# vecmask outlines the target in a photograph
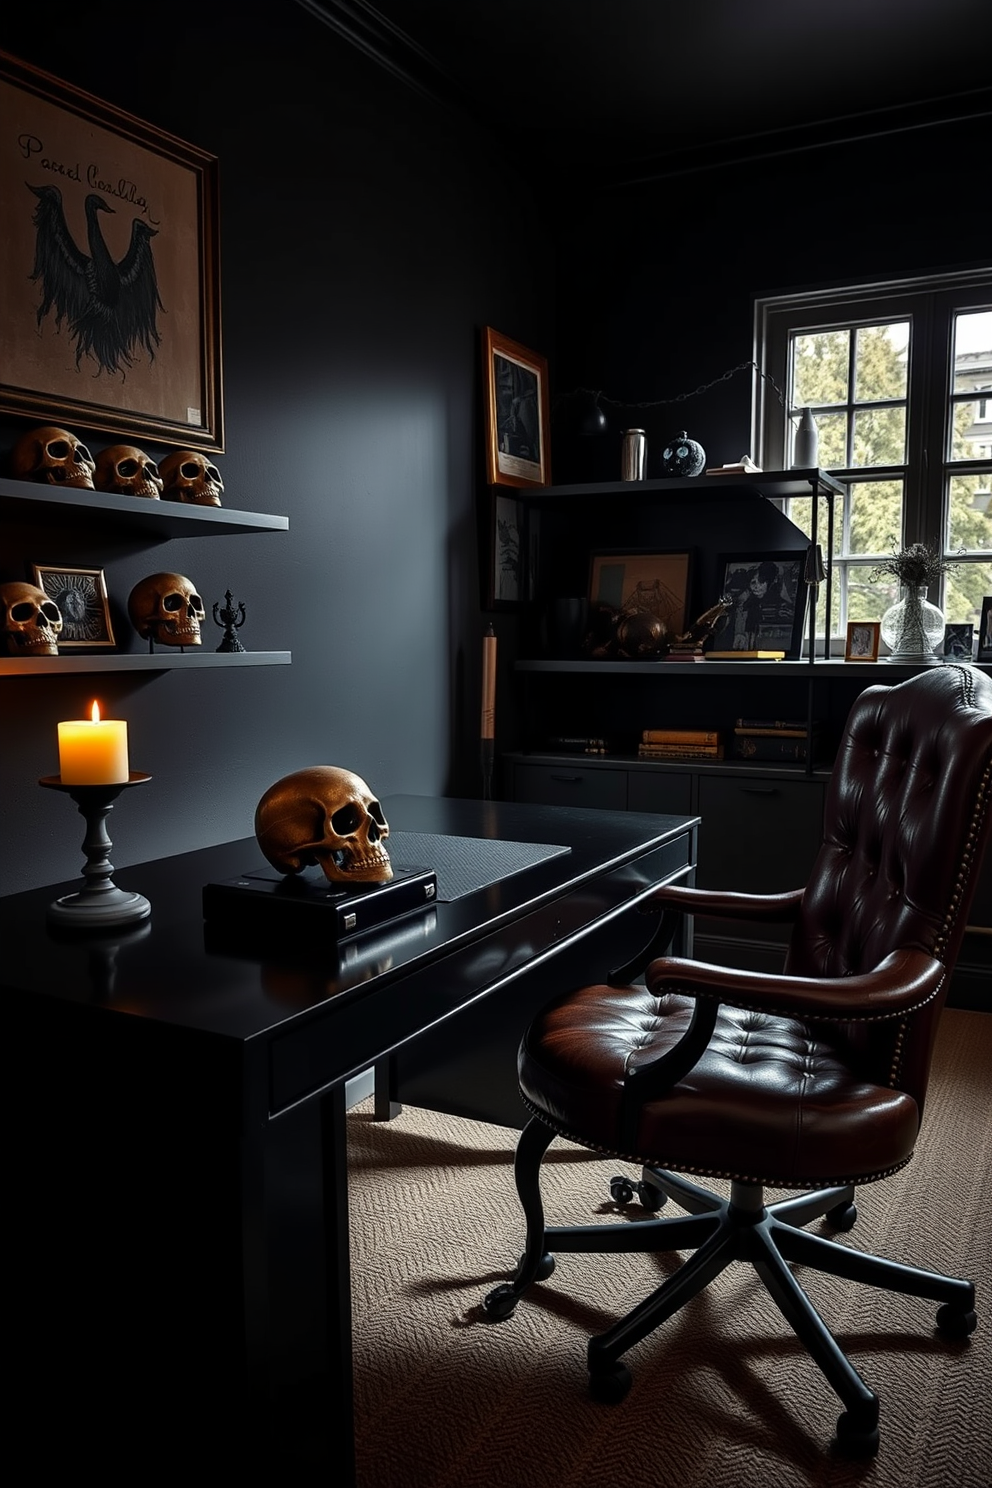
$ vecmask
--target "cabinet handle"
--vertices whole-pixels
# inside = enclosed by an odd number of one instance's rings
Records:
[[[763,795],[773,795],[778,793],[778,788],[773,786],[742,786],[738,788],[744,793]]]
[[[552,773],[550,778],[559,783],[578,784],[582,783],[583,777],[576,775],[568,775]]]

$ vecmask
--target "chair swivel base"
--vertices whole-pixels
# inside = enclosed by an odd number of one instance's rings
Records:
[[[616,1403],[630,1390],[631,1374],[619,1358],[714,1280],[732,1261],[750,1261],[782,1314],[846,1407],[837,1424],[837,1448],[847,1456],[870,1456],[878,1450],[879,1400],[848,1360],[790,1269],[794,1263],[853,1281],[937,1301],[936,1327],[945,1337],[966,1338],[976,1327],[973,1284],[859,1252],[798,1227],[824,1216],[838,1229],[849,1229],[856,1215],[853,1186],[821,1190],[765,1207],[762,1186],[734,1182],[727,1201],[673,1173],[646,1167],[639,1189],[647,1189],[649,1211],[671,1196],[687,1213],[678,1217],[646,1219],[634,1226],[612,1224],[545,1228],[535,1169],[554,1132],[536,1120],[526,1129],[519,1151],[518,1188],[528,1227],[526,1248],[513,1280],[494,1289],[484,1300],[485,1311],[494,1321],[509,1317],[526,1288],[554,1271],[554,1253],[633,1253],[691,1249],[695,1251],[678,1270],[627,1315],[587,1344],[591,1394],[600,1401]]]

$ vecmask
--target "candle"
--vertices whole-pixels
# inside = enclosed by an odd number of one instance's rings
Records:
[[[93,702],[91,720],[73,720],[58,723],[60,774],[64,785],[100,785],[128,782],[129,770],[126,721],[101,720],[98,703]]]
[[[496,656],[497,640],[491,624],[483,638],[481,728],[480,733],[481,739],[493,739],[495,732],[495,697],[496,675]]]

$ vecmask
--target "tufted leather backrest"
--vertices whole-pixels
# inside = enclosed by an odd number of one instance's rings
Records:
[[[905,947],[923,949],[951,970],[956,959],[992,819],[992,679],[970,666],[945,665],[931,668],[896,686],[872,686],[859,696],[850,712],[826,797],[824,841],[811,873],[789,947],[786,970],[800,974],[839,977],[872,970],[891,951]],[[910,1091],[922,1106],[933,1042],[947,981],[932,1005],[903,1020],[849,1026],[850,1038],[860,1050],[865,1074]]]

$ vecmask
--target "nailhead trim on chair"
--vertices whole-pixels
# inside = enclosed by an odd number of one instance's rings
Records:
[[[592,1142],[578,1134],[565,1129],[549,1119],[547,1113],[528,1100],[521,1091],[520,1098],[527,1109],[560,1137],[605,1156],[637,1165],[687,1173],[708,1178],[790,1190],[796,1189],[813,1190],[864,1184],[881,1180],[899,1171],[912,1160],[912,1152],[904,1160],[885,1169],[857,1176],[832,1176],[828,1179],[791,1176],[786,1180],[764,1176],[742,1174],[731,1170],[720,1170],[689,1165],[680,1160],[674,1161],[659,1157],[625,1153]]]

